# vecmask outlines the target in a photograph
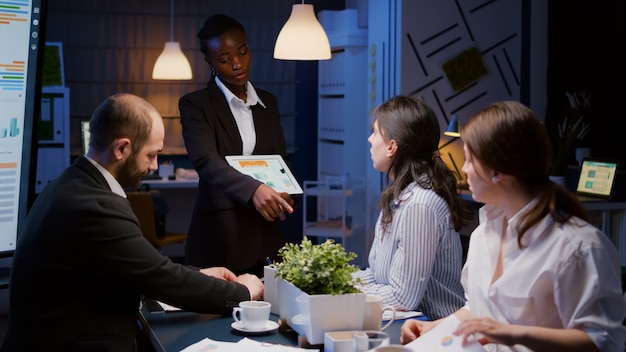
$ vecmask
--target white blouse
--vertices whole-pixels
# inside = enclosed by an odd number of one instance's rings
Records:
[[[251,107],[257,104],[257,103],[264,107],[265,106],[258,96],[252,84],[248,81],[246,84],[247,101],[245,102],[232,93],[216,75],[215,80],[217,85],[225,96],[238,128],[242,141],[243,155],[251,155],[253,152],[256,145],[256,134],[253,116]]]
[[[472,317],[489,317],[512,324],[539,326],[554,328],[577,328],[586,332],[601,351],[624,351],[625,330],[621,323],[626,315],[626,307],[621,288],[621,272],[618,252],[610,240],[596,228],[576,217],[565,224],[557,223],[548,215],[539,223],[525,233],[523,239],[524,249],[518,248],[516,227],[521,215],[535,202],[531,202],[508,222],[503,255],[503,273],[494,283],[490,284],[496,266],[505,216],[499,209],[488,205],[481,208],[479,214],[480,224],[471,235],[468,257],[463,270],[463,284]],[[519,345],[514,347],[486,345],[488,351],[531,351]]]

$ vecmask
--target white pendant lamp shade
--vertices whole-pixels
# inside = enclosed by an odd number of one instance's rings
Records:
[[[275,44],[274,55],[274,59],[291,60],[327,60],[331,58],[331,52],[328,38],[323,28],[315,16],[313,5],[307,4],[293,4],[292,11],[290,17],[280,31]]]
[[[154,66],[152,76],[153,79],[162,80],[188,80],[192,79],[192,72],[190,64],[188,60],[182,51],[179,42],[170,41],[165,43],[164,49],[159,56]]]
[[[188,80],[192,79],[192,72],[190,63],[182,51],[179,42],[173,41],[174,33],[174,0],[170,0],[170,41],[166,42],[163,50],[157,59],[152,71],[152,78],[156,80]]]

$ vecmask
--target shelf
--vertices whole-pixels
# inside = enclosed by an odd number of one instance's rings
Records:
[[[172,147],[164,146],[163,150],[158,153],[159,155],[174,156],[185,156],[187,155],[187,151],[185,147]]]
[[[342,221],[325,221],[323,222],[307,222],[306,227],[304,231],[304,235],[311,237],[329,237],[344,238],[352,234],[352,230],[345,228],[342,231]]]
[[[306,194],[309,196],[342,196],[347,197],[353,195],[353,189],[343,189],[341,188],[337,189],[331,188],[327,186],[318,186],[314,187],[310,187],[306,188]]]
[[[70,93],[69,88],[63,87],[42,87],[41,98],[41,113],[38,121],[39,125],[39,129],[37,133],[37,153],[36,176],[34,185],[36,194],[40,193],[44,189],[46,185],[62,173],[64,169],[70,166],[70,119],[69,114],[70,108]]]

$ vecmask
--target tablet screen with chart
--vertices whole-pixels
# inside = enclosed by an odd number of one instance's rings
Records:
[[[278,192],[285,192],[289,194],[302,194],[303,191],[283,159],[280,155],[249,155],[247,156],[226,156],[226,161],[234,168],[240,172],[266,184]]]

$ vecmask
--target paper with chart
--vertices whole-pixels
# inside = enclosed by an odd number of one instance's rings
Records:
[[[459,324],[459,320],[453,314],[443,320],[443,321],[427,333],[417,339],[406,345],[406,347],[414,351],[448,352],[483,352],[485,351],[479,343],[475,341],[470,342],[464,346],[461,345],[463,337],[453,335],[452,333]]]

